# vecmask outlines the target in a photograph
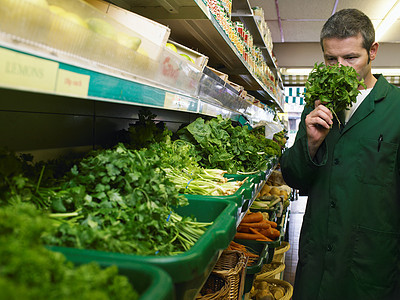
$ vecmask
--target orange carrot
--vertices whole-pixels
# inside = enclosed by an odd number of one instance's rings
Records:
[[[242,222],[246,223],[250,223],[259,222],[263,220],[263,216],[261,212],[256,212],[254,213],[249,213],[244,216],[242,220]]]
[[[245,227],[259,228],[266,229],[271,228],[271,225],[263,220],[264,221],[252,223],[247,223],[241,222],[238,226]]]
[[[253,234],[257,235],[259,240],[266,240],[267,238],[267,237],[263,235],[258,231],[250,227],[250,229],[249,227],[250,230]]]
[[[277,228],[277,223],[272,221],[266,220],[265,220],[267,223],[271,225],[271,227],[276,228]]]
[[[265,242],[266,238],[264,236],[258,233],[259,234],[249,233],[238,232],[235,234],[235,238],[238,239],[258,240],[264,240]]]
[[[244,227],[240,225],[237,227],[237,231],[239,232],[248,233],[250,232],[249,227]]]

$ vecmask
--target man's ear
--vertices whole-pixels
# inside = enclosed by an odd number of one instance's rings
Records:
[[[369,52],[370,60],[373,61],[376,57],[378,51],[379,45],[379,43],[378,42],[374,42],[371,47]]]

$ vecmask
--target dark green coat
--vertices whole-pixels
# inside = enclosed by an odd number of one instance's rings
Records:
[[[308,198],[300,239],[299,256],[293,300],[331,299],[336,300],[375,300],[400,299],[400,151],[400,90],[387,82],[383,76],[379,76],[376,85],[345,126],[339,129],[336,122],[312,161],[309,156],[304,118],[312,109],[305,108],[294,145],[283,154],[281,160],[282,173],[287,184],[306,193]],[[383,140],[378,142],[381,135]]]

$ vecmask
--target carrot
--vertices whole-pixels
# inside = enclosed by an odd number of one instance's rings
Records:
[[[259,228],[266,229],[271,228],[271,225],[269,223],[265,222],[267,220],[264,220],[260,222],[251,223],[247,223],[241,222],[239,225],[239,226],[244,227]]]
[[[237,228],[237,231],[240,232],[246,233],[250,233],[249,227],[244,227],[239,225]]]
[[[248,233],[238,232],[235,234],[235,238],[238,239],[258,240],[266,241],[266,237],[260,234],[256,231],[255,232],[257,233]]]
[[[277,228],[277,223],[272,221],[266,220],[265,220],[267,223],[271,225],[271,227],[276,228]]]
[[[268,237],[269,233],[269,229],[263,229],[259,231],[260,233],[266,237],[269,241],[273,241],[272,239]]]
[[[271,228],[266,230],[265,235],[267,237],[273,240],[277,239],[280,235],[280,231],[276,229],[271,227]]]
[[[259,240],[266,240],[267,238],[267,237],[263,235],[258,231],[250,227],[250,229],[249,227],[250,230],[253,234],[257,235]]]
[[[261,212],[256,212],[254,213],[249,213],[244,216],[242,220],[242,222],[246,223],[250,223],[259,222],[263,220],[263,216]]]
[[[238,239],[242,239],[255,240],[260,237],[259,236],[252,233],[248,233],[238,232],[235,234],[235,238]]]

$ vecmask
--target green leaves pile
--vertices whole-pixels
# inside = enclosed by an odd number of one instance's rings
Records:
[[[97,264],[93,263],[75,266],[71,263],[60,253],[51,251],[45,248],[41,240],[42,233],[52,228],[51,220],[31,204],[26,203],[16,206],[8,206],[0,207],[0,287],[2,299],[107,299],[139,299],[138,293],[134,290],[126,277],[118,275],[118,269],[114,266],[102,270]]]
[[[305,101],[307,106],[314,107],[314,101],[319,100],[328,108],[329,108],[336,117],[340,125],[337,113],[349,108],[356,102],[356,96],[360,93],[358,89],[359,85],[366,87],[363,81],[358,79],[358,75],[354,68],[348,66],[338,65],[327,66],[323,63],[318,64],[316,63],[305,84],[306,91],[305,94]]]
[[[198,118],[187,126],[178,131],[177,133],[181,139],[193,144],[197,152],[197,155],[200,159],[199,164],[205,168],[214,169],[221,169],[234,174],[238,172],[252,172],[265,169],[272,156],[280,156],[281,152],[280,146],[275,142],[265,138],[264,129],[255,129],[251,131],[245,126],[243,127],[239,126],[233,127],[231,119],[223,119],[220,115],[216,118],[206,121],[202,118]]]
[[[142,255],[170,255],[188,250],[204,232],[210,223],[200,223],[189,217],[182,218],[173,211],[173,206],[184,206],[188,204],[187,199],[179,194],[175,186],[166,176],[162,167],[162,162],[155,152],[146,149],[138,150],[129,150],[121,144],[113,149],[97,151],[82,160],[79,165],[73,167],[67,181],[59,195],[55,195],[57,205],[53,205],[53,210],[57,210],[60,214],[52,214],[53,218],[59,219],[61,223],[57,228],[56,234],[46,236],[45,240],[48,245],[65,246],[81,248]],[[191,233],[191,239],[184,235],[184,230]]]

